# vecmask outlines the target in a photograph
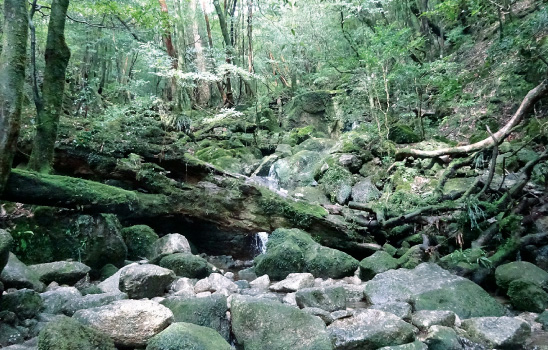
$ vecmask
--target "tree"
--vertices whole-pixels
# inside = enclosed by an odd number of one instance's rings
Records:
[[[215,7],[218,16],[221,29],[225,45],[226,55],[226,61],[229,65],[232,63],[232,56],[233,52],[232,44],[228,29],[225,12],[222,9],[220,5],[218,0],[214,0],[213,3]],[[227,95],[226,106],[230,107],[234,106],[234,99],[232,89],[230,76],[227,73],[226,80],[226,97]]]
[[[20,126],[23,85],[25,76],[27,36],[28,31],[27,6],[25,1],[17,0],[4,0],[4,9],[3,47],[0,57],[0,195],[4,190],[5,184],[10,173],[15,152]]]
[[[70,51],[66,43],[64,34],[67,11],[69,4],[69,0],[54,0],[52,4],[50,16],[45,54],[45,59],[46,65],[44,73],[44,79],[42,92],[43,106],[42,110],[37,111],[36,126],[36,132],[31,155],[29,161],[29,169],[40,172],[47,173],[51,171],[54,153],[55,143],[57,136],[60,115],[62,113],[66,71],[70,56]]]

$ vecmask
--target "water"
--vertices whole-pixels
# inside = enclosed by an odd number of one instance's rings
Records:
[[[259,232],[255,234],[254,239],[254,251],[257,255],[266,253],[266,245],[268,241],[268,233],[266,232]]]

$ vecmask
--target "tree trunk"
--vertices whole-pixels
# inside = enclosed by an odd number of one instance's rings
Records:
[[[203,73],[207,71],[205,55],[204,56],[202,40],[199,31],[198,21],[197,14],[197,0],[191,0],[190,4],[192,15],[192,31],[195,51],[196,57],[196,63],[197,69],[199,73]],[[206,81],[198,80],[197,83],[197,96],[196,101],[198,105],[202,106],[206,105],[209,101],[211,97],[209,85]]]
[[[40,172],[47,173],[51,171],[53,161],[55,141],[56,141],[60,116],[62,112],[66,70],[70,57],[70,51],[65,41],[64,33],[67,9],[69,5],[69,0],[54,0],[52,3],[45,54],[46,67],[45,65],[43,88],[42,92],[43,108],[37,115],[36,124],[36,132],[31,155],[29,161],[29,169]]]
[[[173,44],[171,32],[169,22],[168,20],[169,16],[169,10],[167,4],[165,0],[159,0],[161,11],[164,16],[162,23],[164,28],[164,32],[162,35],[167,54],[172,60],[172,68],[176,70],[178,67],[178,57],[175,48]],[[177,93],[176,82],[175,78],[170,78],[170,89],[167,89],[167,100],[172,101],[175,97]]]
[[[213,3],[217,12],[222,33],[225,45],[226,53],[226,61],[228,64],[232,64],[232,58],[231,60],[232,52],[232,48],[230,36],[227,25],[225,13],[223,11],[219,3],[219,0],[214,0]],[[226,104],[229,108],[230,107],[234,106],[234,99],[232,90],[231,81],[229,74],[227,74],[226,77],[226,97],[227,95]]]
[[[0,57],[0,194],[2,194],[11,169],[20,127],[20,122],[23,87],[25,76],[25,70],[27,55],[26,51],[28,27],[27,1],[15,0],[4,0],[4,14],[3,45]]]

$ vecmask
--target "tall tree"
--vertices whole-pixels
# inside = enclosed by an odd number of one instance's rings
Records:
[[[51,8],[51,13],[49,22],[45,54],[45,67],[42,93],[43,109],[37,112],[36,125],[36,134],[34,139],[32,152],[29,161],[29,169],[40,172],[47,173],[51,171],[53,160],[55,143],[57,136],[59,121],[60,116],[62,112],[66,70],[70,57],[70,51],[66,43],[64,34],[67,11],[69,4],[69,0],[53,0]]]
[[[232,64],[232,56],[233,52],[231,38],[228,29],[225,12],[222,9],[220,5],[219,0],[214,0],[213,3],[217,13],[225,45],[226,55],[226,61],[228,64]],[[227,95],[226,104],[227,106],[232,107],[234,104],[234,99],[232,90],[231,81],[229,74],[227,74],[226,79],[226,97]]]
[[[196,65],[198,72],[202,73],[207,71],[205,55],[204,55],[202,39],[199,30],[198,20],[197,13],[197,0],[191,0],[190,5],[192,17],[192,32],[195,51],[196,59]],[[208,82],[202,80],[197,82],[197,92],[196,101],[198,105],[206,105],[209,101],[211,97],[210,90]]]
[[[210,58],[213,63],[213,65],[215,65],[212,54],[213,48],[214,48],[213,43],[210,23],[209,18],[207,14],[205,2],[205,0],[201,0],[201,5],[204,16],[206,27],[208,39],[208,43],[210,54]],[[227,96],[222,85],[220,81],[217,81],[216,84],[222,99],[223,104],[227,105]]]
[[[20,121],[23,87],[27,54],[26,50],[28,29],[27,1],[17,0],[4,0],[4,22],[2,51],[0,57],[0,194],[4,191],[4,187],[11,169],[20,127]]]

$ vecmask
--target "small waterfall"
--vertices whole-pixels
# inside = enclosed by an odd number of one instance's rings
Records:
[[[266,245],[268,241],[268,233],[266,232],[259,232],[254,235],[254,245],[253,249],[256,253],[257,255],[266,253]]]

